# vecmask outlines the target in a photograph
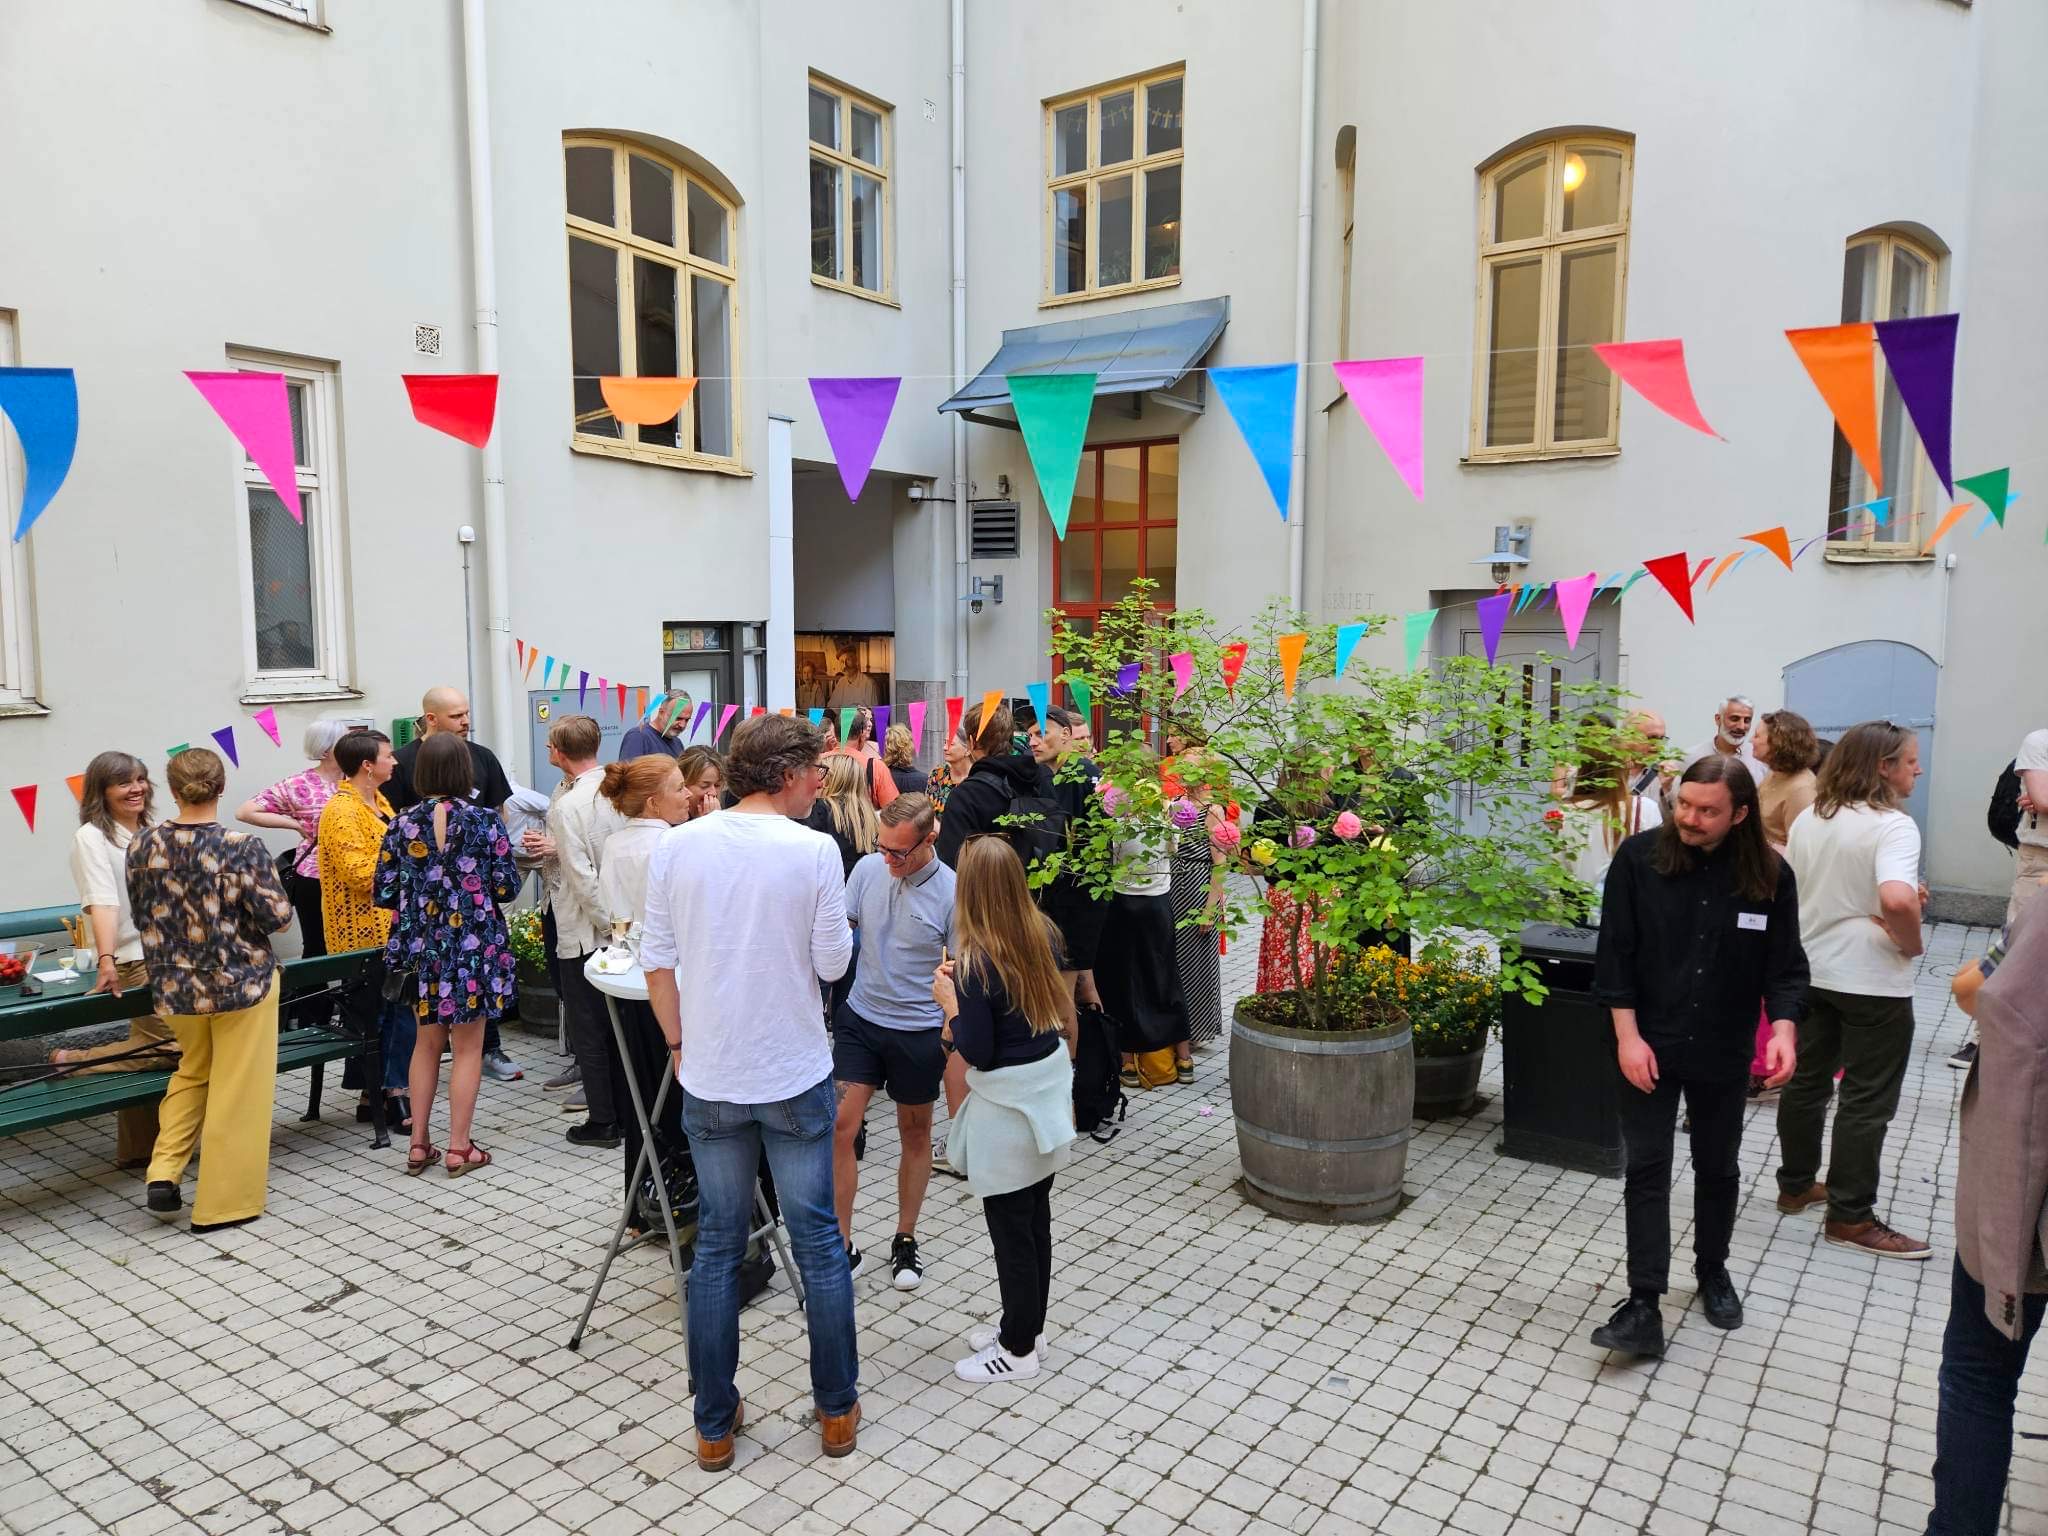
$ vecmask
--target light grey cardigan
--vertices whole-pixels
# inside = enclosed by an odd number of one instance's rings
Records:
[[[965,1078],[970,1092],[948,1130],[945,1153],[951,1166],[966,1176],[970,1192],[980,1199],[1034,1186],[1066,1166],[1076,1134],[1072,1100],[1072,1062],[1063,1045],[1037,1062],[985,1071],[970,1068]]]

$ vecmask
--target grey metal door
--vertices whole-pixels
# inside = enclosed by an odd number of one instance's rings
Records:
[[[1603,627],[1589,621],[1581,630],[1578,647],[1568,650],[1561,628],[1508,630],[1499,639],[1494,666],[1508,675],[1508,689],[1518,693],[1523,711],[1557,721],[1569,709],[1571,685],[1602,680],[1605,645]],[[1483,833],[1489,819],[1487,806],[1466,786],[1457,792],[1457,813],[1475,833]],[[1469,610],[1460,616],[1457,634],[1459,654],[1481,659],[1485,657],[1484,641],[1475,616]],[[1530,818],[1541,814],[1540,796],[1517,794],[1495,808],[1495,813]],[[1508,733],[1496,743],[1501,751],[1527,755],[1521,737]]]
[[[1783,671],[1784,707],[1806,718],[1820,737],[1835,739],[1854,724],[1883,719],[1917,733],[1923,769],[1932,770],[1938,668],[1931,657],[1913,646],[1891,640],[1867,640],[1827,649],[1791,663]],[[1925,835],[1931,771],[1923,774],[1905,808]]]

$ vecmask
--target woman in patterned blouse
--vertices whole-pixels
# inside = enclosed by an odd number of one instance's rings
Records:
[[[216,820],[227,772],[219,756],[206,748],[189,748],[170,760],[166,776],[180,814],[139,832],[128,850],[127,883],[156,1008],[177,1038],[183,1054],[159,1109],[160,1128],[148,1173],[147,1209],[164,1220],[175,1217],[181,1206],[179,1183],[203,1128],[206,1149],[192,1211],[194,1232],[251,1221],[264,1210],[274,1102],[280,986],[268,936],[289,926],[293,911],[266,846],[254,836],[230,832]]]
[[[450,1143],[445,1162],[450,1178],[489,1165],[492,1156],[470,1137],[481,1071],[484,1024],[514,1004],[514,962],[500,905],[515,898],[522,879],[513,864],[508,834],[497,810],[471,803],[474,773],[466,738],[453,732],[425,737],[412,769],[412,787],[424,798],[397,814],[382,842],[374,889],[375,903],[396,913],[386,948],[386,967],[415,1002],[419,1028],[411,1068],[412,1137],[406,1172],[419,1175],[443,1155],[430,1142],[430,1128],[442,1050],[452,1042],[449,1094]]]

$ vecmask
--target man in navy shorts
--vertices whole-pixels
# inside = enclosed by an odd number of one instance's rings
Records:
[[[927,796],[907,793],[880,811],[879,849],[857,861],[846,883],[847,919],[859,932],[861,950],[856,977],[834,1020],[834,1072],[839,1094],[834,1147],[834,1187],[839,1225],[852,1272],[858,1276],[865,1260],[851,1238],[858,1173],[855,1146],[869,1102],[880,1087],[896,1102],[901,1151],[898,1174],[898,1222],[889,1260],[896,1288],[916,1289],[923,1275],[914,1229],[932,1175],[932,1109],[939,1095],[946,1057],[941,1040],[943,1017],[931,994],[932,979],[951,941],[956,876],[936,855],[937,816]]]

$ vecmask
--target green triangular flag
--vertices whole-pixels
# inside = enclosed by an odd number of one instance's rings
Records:
[[[838,714],[840,742],[844,743],[851,736],[851,729],[856,713],[855,708],[850,706],[840,707]]]
[[[1428,637],[1430,629],[1439,610],[1432,609],[1407,613],[1404,623],[1405,670],[1414,671],[1421,650]]]
[[[189,743],[181,743],[167,749],[166,758],[172,758],[190,749]]]
[[[1958,489],[1966,491],[1982,500],[1993,517],[2003,528],[2008,500],[2010,469],[2006,467],[1976,475],[1956,478],[1955,484]]]
[[[1076,474],[1097,383],[1096,373],[1070,373],[1045,375],[1007,374],[1006,380],[1021,431],[1046,510],[1058,538],[1064,540]]]
[[[1086,717],[1092,713],[1092,691],[1089,685],[1077,679],[1070,679],[1066,684],[1081,714]]]

